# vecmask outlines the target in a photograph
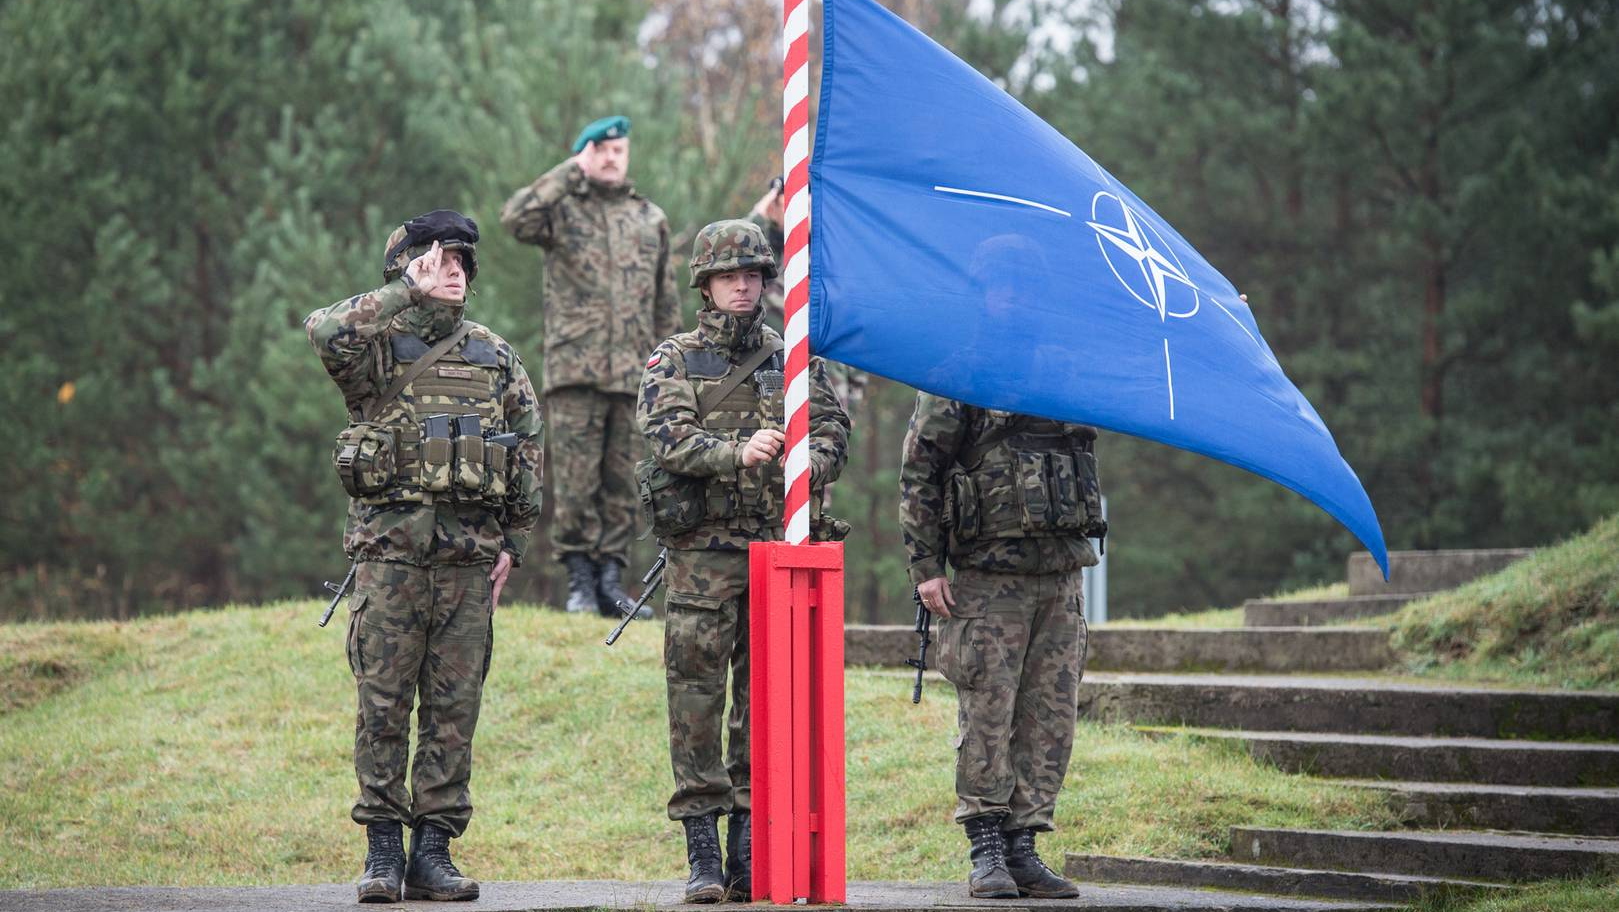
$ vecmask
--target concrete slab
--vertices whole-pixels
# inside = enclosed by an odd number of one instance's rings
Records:
[[[1564,788],[1429,782],[1386,782],[1351,779],[1340,784],[1385,792],[1398,810],[1404,823],[1413,827],[1512,830],[1603,837],[1619,837],[1619,788]]]
[[[1098,720],[1270,730],[1499,738],[1619,740],[1619,693],[1497,689],[1391,683],[1375,679],[1295,676],[1125,674],[1087,673],[1079,691],[1081,715]]]
[[[1201,738],[1243,742],[1253,756],[1287,771],[1325,777],[1430,782],[1459,782],[1567,787],[1619,785],[1619,745],[1582,743],[1459,738],[1433,738],[1203,729],[1164,728],[1145,730],[1166,734],[1184,734]]]
[[[1065,876],[1092,883],[1123,883],[1212,888],[1267,894],[1389,902],[1411,902],[1431,895],[1457,895],[1484,892],[1500,892],[1513,889],[1501,884],[1408,875],[1311,870],[1204,860],[1176,860],[1068,854],[1065,860]]]
[[[1232,855],[1240,860],[1301,867],[1429,875],[1500,881],[1523,881],[1580,876],[1593,873],[1619,872],[1619,840],[1610,840],[1474,831],[1453,831],[1444,833],[1325,831],[1232,827],[1231,836]]]
[[[1081,897],[1071,900],[976,900],[967,896],[964,883],[857,882],[849,885],[847,908],[884,912],[921,912],[928,909],[981,910],[1033,909],[1066,912],[1367,912],[1397,908],[1382,904],[1294,899],[1168,888],[1083,886]],[[173,888],[155,887],[88,888],[0,892],[0,912],[274,912],[278,910],[359,909],[350,883],[294,886]],[[504,882],[485,883],[479,901],[455,904],[410,902],[386,908],[471,910],[477,912],[584,912],[599,909],[718,911],[769,908],[761,904],[682,905],[682,882],[562,881],[536,883]]]
[[[1390,573],[1389,581],[1385,583],[1380,570],[1368,552],[1354,552],[1347,560],[1347,576],[1351,595],[1364,595],[1394,593],[1428,593],[1455,588],[1476,578],[1494,573],[1531,554],[1532,549],[1467,549],[1463,550],[1397,551],[1388,553]]]
[[[1152,672],[1227,671],[1285,672],[1296,671],[1360,671],[1386,668],[1395,660],[1386,631],[1368,628],[1271,628],[1183,629],[1137,628],[1102,625],[1090,629],[1087,668],[1097,670]],[[917,639],[911,626],[850,625],[845,628],[846,665],[899,667],[915,655]]]
[[[1306,627],[1341,624],[1358,619],[1392,614],[1415,598],[1410,594],[1379,594],[1320,600],[1290,600],[1252,599],[1244,603],[1244,625],[1250,627],[1302,626]]]

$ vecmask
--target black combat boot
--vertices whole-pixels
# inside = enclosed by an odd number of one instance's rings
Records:
[[[969,878],[969,895],[978,898],[1016,899],[1019,895],[1018,886],[1007,870],[1006,847],[1000,825],[1004,818],[1001,813],[968,818],[963,824],[971,845],[969,856],[972,866]]]
[[[717,812],[694,818],[686,818],[681,821],[685,829],[688,859],[691,871],[684,894],[684,903],[713,903],[723,900],[726,895],[726,889],[722,876],[722,862],[717,827]]]
[[[625,566],[614,558],[608,558],[601,563],[598,593],[598,611],[603,616],[618,620],[624,615],[617,606],[621,600],[625,605],[631,605],[635,602],[627,596],[622,587],[622,572]],[[637,613],[637,619],[642,620],[650,619],[654,613],[649,605],[643,605]]]
[[[751,814],[746,811],[734,811],[728,817],[725,868],[725,881],[728,901],[739,902],[749,902],[753,901],[751,871],[752,858],[751,849]]]
[[[1055,873],[1040,859],[1035,848],[1035,830],[1030,828],[1005,831],[1007,869],[1022,896],[1036,898],[1072,898],[1080,895],[1077,885]]]
[[[478,882],[461,874],[450,858],[449,847],[451,836],[448,830],[434,824],[425,823],[414,830],[405,881],[404,898],[414,900],[451,901],[477,899],[480,891]]]
[[[401,901],[401,893],[406,864],[401,825],[398,821],[367,824],[368,849],[363,873],[356,883],[359,902],[397,903]]]
[[[569,553],[564,556],[563,561],[568,573],[569,594],[565,609],[570,613],[579,613],[597,609],[598,603],[599,569],[591,557],[582,553]]]

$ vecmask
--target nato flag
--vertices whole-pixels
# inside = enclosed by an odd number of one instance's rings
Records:
[[[1169,225],[1083,151],[965,63],[871,0],[825,0],[824,59],[812,175],[810,344],[816,353],[935,393],[985,407],[1090,424],[1204,454],[1277,481],[1312,500],[1356,534],[1387,572],[1386,546],[1372,504],[1320,418],[1282,369],[1232,285]]]

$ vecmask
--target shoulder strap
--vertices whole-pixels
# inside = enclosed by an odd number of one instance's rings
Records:
[[[734,370],[718,385],[708,390],[698,399],[698,416],[700,422],[760,366],[775,353],[783,349],[780,342],[773,339],[766,343]]]
[[[991,428],[961,453],[958,463],[969,470],[977,466],[986,455],[997,445],[1017,432],[1023,423],[1022,416],[1015,416],[1010,420]]]
[[[421,357],[411,364],[380,396],[369,404],[363,412],[363,420],[371,421],[409,385],[429,367],[470,333],[473,325],[464,321],[458,329],[436,344]]]

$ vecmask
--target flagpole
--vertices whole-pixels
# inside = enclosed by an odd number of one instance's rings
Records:
[[[808,41],[810,0],[784,0],[783,31],[784,65],[783,97],[784,189],[784,242],[785,334],[786,359],[784,396],[787,446],[785,466],[785,540],[790,544],[805,544],[809,539],[808,370],[809,266],[810,260],[808,171],[809,155],[808,108],[809,74]]]

